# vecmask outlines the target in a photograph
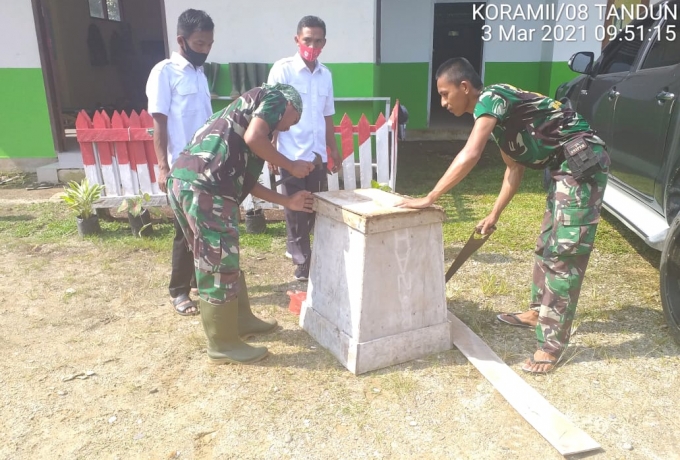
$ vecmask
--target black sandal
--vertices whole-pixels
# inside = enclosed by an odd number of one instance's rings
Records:
[[[182,316],[195,316],[201,313],[200,312],[195,302],[186,294],[182,294],[177,297],[172,299],[172,303],[174,307],[176,313]],[[194,311],[186,311],[192,309],[193,307]]]
[[[534,328],[536,327],[522,321],[518,316],[521,312],[516,313],[504,313],[497,315],[497,319],[501,322],[505,324],[517,327],[536,329]]]

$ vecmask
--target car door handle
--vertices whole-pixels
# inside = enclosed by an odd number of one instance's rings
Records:
[[[609,99],[612,100],[617,97],[620,96],[620,92],[616,91],[615,89],[611,89],[608,94]]]
[[[676,97],[674,93],[669,92],[665,91],[662,91],[656,95],[656,98],[660,105],[667,101],[671,101],[675,100]]]

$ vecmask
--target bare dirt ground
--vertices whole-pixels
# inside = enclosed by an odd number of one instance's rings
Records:
[[[3,339],[0,348],[0,459],[76,458],[89,459],[247,458],[346,459],[364,458],[553,459],[562,457],[522,419],[457,350],[355,377],[297,326],[298,317],[288,313],[286,290],[305,287],[292,281],[292,268],[280,241],[267,251],[243,250],[243,260],[254,308],[258,314],[277,318],[282,328],[256,341],[270,348],[271,356],[255,366],[209,365],[205,358],[204,335],[198,317],[183,318],[172,312],[166,292],[170,255],[70,237],[58,243],[37,244],[22,240],[0,240],[3,262],[0,266],[0,327]],[[603,255],[595,250],[577,314],[578,329],[567,352],[566,364],[552,375],[524,378],[557,408],[604,447],[591,458],[614,459],[680,459],[680,350],[666,334],[658,292],[658,269],[638,254]],[[522,310],[528,297],[531,263],[530,252],[486,252],[483,247],[448,283],[448,307],[482,337],[515,371],[536,346],[533,331],[500,326],[494,318],[499,311]],[[18,202],[3,201],[7,191],[0,191],[0,220],[32,213]],[[35,192],[13,192],[12,200],[29,199]],[[461,246],[445,251],[449,263]]]

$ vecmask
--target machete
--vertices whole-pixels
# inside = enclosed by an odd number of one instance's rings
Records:
[[[445,278],[445,282],[448,282],[450,279],[471,255],[475,253],[488,239],[491,234],[483,235],[479,233],[479,229],[475,228],[472,234],[465,245],[461,250],[446,273]],[[491,228],[495,230],[495,225]]]

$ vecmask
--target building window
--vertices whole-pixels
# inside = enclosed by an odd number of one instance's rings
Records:
[[[89,0],[90,16],[96,18],[114,21],[121,21],[120,0]]]

